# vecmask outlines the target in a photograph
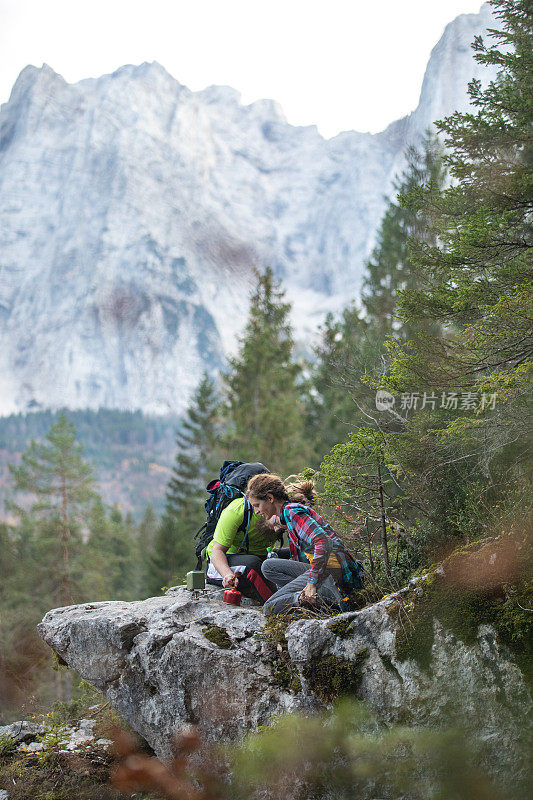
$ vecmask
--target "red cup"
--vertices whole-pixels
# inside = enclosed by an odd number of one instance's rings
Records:
[[[226,603],[235,605],[239,606],[241,603],[241,599],[242,595],[238,590],[232,589],[228,589],[224,591],[223,600]]]

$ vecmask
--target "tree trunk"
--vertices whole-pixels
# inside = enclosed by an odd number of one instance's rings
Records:
[[[62,548],[63,573],[62,580],[62,605],[70,605],[72,602],[72,597],[70,589],[69,547],[70,533],[68,522],[68,502],[66,484],[66,477],[64,471],[61,477],[62,486],[61,509],[61,531],[60,536]]]
[[[381,474],[381,466],[379,460],[377,466],[378,484],[381,520],[382,534],[382,540],[383,552],[385,571],[388,578],[391,578],[391,571],[388,547],[385,511],[384,503],[382,479]]]
[[[72,676],[70,670],[67,670],[64,674],[64,695],[66,703],[72,703]]]
[[[370,571],[371,575],[374,576],[374,564],[372,554],[370,533],[368,525],[368,519],[365,525],[367,536],[367,542],[369,559]]]
[[[63,685],[62,674],[59,668],[57,668],[56,675],[56,699],[58,702],[62,702],[64,698],[63,691]]]

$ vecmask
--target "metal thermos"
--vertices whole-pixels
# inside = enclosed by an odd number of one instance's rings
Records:
[[[279,558],[278,554],[273,548],[269,547],[268,549],[267,547],[267,559],[274,558]]]

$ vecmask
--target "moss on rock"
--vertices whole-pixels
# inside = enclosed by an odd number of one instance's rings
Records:
[[[489,624],[495,629],[501,642],[507,646],[530,684],[533,677],[533,584],[531,577],[531,540],[525,535],[512,531],[493,541],[471,545],[456,551],[429,574],[418,597],[416,589],[389,613],[397,615],[396,653],[401,662],[411,658],[427,671],[431,664],[435,619],[465,645],[476,644],[480,624]]]
[[[300,679],[290,660],[288,653],[286,658],[281,654],[273,658],[271,665],[272,674],[274,681],[279,687],[287,690],[293,693],[298,693],[302,688]]]
[[[215,644],[222,649],[233,649],[233,643],[226,630],[218,625],[211,625],[203,631],[204,637],[209,641]]]
[[[352,660],[347,659],[330,654],[324,655],[311,665],[305,666],[304,675],[312,692],[325,702],[332,702],[342,695],[356,695],[361,683],[363,667],[368,655],[368,650],[364,649]]]
[[[272,677],[275,684],[281,688],[296,694],[302,690],[300,678],[297,670],[290,658],[285,632],[288,626],[297,619],[301,619],[302,615],[298,609],[285,614],[269,616],[264,627],[260,638],[267,643],[270,653]]]
[[[353,631],[353,618],[348,619],[344,618],[336,620],[328,625],[328,629],[338,637],[342,639],[348,638],[352,635]]]
[[[400,683],[403,683],[403,679],[401,675],[396,667],[392,662],[391,658],[385,654],[379,653],[379,656],[386,670],[392,674],[398,679]]]

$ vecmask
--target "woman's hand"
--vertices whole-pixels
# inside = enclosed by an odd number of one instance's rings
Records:
[[[230,572],[223,577],[222,584],[224,588],[237,588],[238,584],[238,577],[237,573]]]
[[[299,597],[299,603],[302,605],[308,604],[314,606],[316,603],[316,596],[317,592],[315,584],[307,583]]]

